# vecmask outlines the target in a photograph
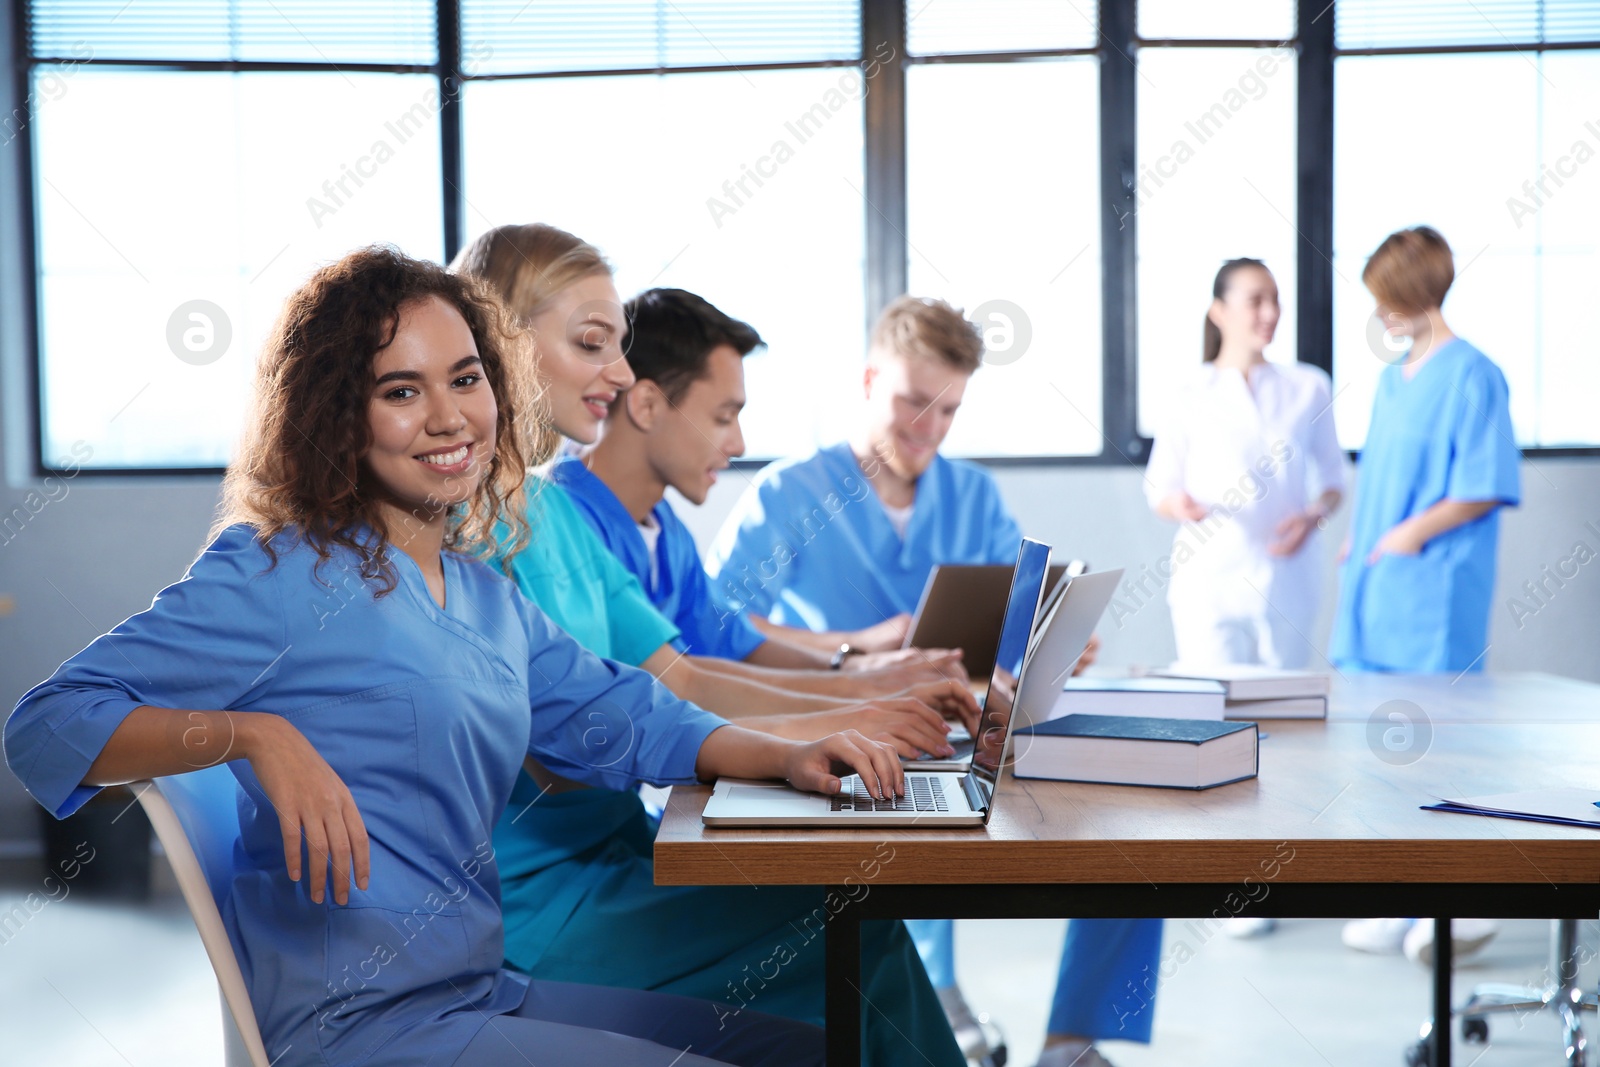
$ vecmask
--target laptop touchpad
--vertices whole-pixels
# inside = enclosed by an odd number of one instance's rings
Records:
[[[784,787],[770,787],[751,785],[731,785],[729,789],[729,801],[737,804],[742,807],[760,805],[764,807],[793,806],[798,804],[811,805],[824,800],[820,795],[815,795]]]

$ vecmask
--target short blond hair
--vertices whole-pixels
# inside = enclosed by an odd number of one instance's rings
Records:
[[[978,327],[964,317],[963,311],[942,300],[903,295],[892,302],[882,313],[872,331],[871,348],[874,354],[937,359],[969,375],[980,366],[984,352],[984,344]]]
[[[1453,254],[1446,240],[1432,227],[1421,226],[1391,233],[1368,259],[1362,274],[1362,281],[1379,303],[1395,311],[1407,314],[1419,314],[1441,306],[1454,280]]]

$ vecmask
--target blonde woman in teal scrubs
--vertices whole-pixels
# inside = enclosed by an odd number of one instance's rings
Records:
[[[731,1021],[747,1008],[822,1024],[826,893],[814,887],[670,887],[653,885],[652,847],[657,824],[635,790],[577,788],[537,767],[538,780],[523,774],[493,837],[501,868],[507,963],[529,975],[701,996]],[[942,721],[926,705],[902,700],[842,709],[837,700],[788,693],[699,667],[672,647],[679,633],[650,603],[638,583],[602,544],[560,487],[536,476],[529,488],[532,545],[514,558],[507,570],[527,596],[594,653],[651,669],[670,688],[727,713],[771,708],[781,713],[743,718],[745,725],[800,737],[845,722],[907,751],[944,744]],[[552,226],[503,226],[482,236],[458,256],[453,268],[487,281],[535,333],[541,378],[555,430],[580,444],[594,441],[609,403],[634,380],[622,353],[624,325],[609,266],[595,248]],[[863,931],[864,994],[879,1010],[868,1013],[863,1053],[868,1063],[960,1066],[963,1062],[936,997],[902,922],[869,923]]]

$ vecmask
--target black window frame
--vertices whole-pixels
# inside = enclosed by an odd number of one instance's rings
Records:
[[[469,81],[862,66],[884,41],[893,46],[895,59],[880,66],[864,103],[865,334],[882,307],[905,290],[909,264],[906,237],[906,69],[910,64],[1023,62],[1088,55],[1099,61],[1099,161],[1102,305],[1102,451],[1092,456],[976,457],[992,467],[1134,466],[1146,461],[1151,441],[1138,432],[1137,212],[1133,211],[1136,179],[1137,57],[1141,48],[1296,47],[1298,72],[1296,117],[1298,358],[1332,373],[1333,277],[1331,255],[1333,224],[1334,61],[1343,56],[1600,48],[1600,41],[1336,49],[1334,29],[1337,5],[1329,0],[1296,0],[1296,36],[1290,40],[1156,39],[1137,35],[1136,0],[1099,0],[1097,38],[1094,47],[910,56],[906,0],[860,0],[861,55],[852,59],[597,70],[472,74],[463,69],[461,0],[435,0],[438,59],[433,65],[92,59],[98,66],[210,72],[361,72],[432,75],[439,80],[443,235],[446,258],[454,255],[466,238],[462,88]],[[13,0],[3,44],[11,59],[12,77],[0,90],[6,114],[24,119],[7,160],[0,164],[0,211],[11,224],[4,251],[17,268],[0,295],[8,323],[0,343],[29,345],[31,359],[5,355],[7,386],[28,391],[26,435],[35,479],[65,474],[46,461],[39,277],[38,175],[32,115],[27,111],[35,67],[81,59],[31,54],[28,0]],[[99,477],[217,477],[222,466],[84,468],[81,474]],[[1598,447],[1523,447],[1524,457],[1600,456]],[[747,460],[738,466],[759,467],[766,460]],[[11,399],[10,411],[25,410]]]

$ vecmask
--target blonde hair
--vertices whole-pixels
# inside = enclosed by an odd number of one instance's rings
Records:
[[[1453,256],[1447,241],[1432,227],[1421,226],[1391,233],[1368,259],[1362,274],[1362,281],[1380,304],[1405,314],[1419,314],[1441,306],[1454,280]]]
[[[905,295],[893,301],[882,313],[872,331],[871,350],[875,354],[937,359],[969,375],[976,371],[982,360],[984,346],[978,327],[964,317],[963,312],[943,300]]]
[[[499,226],[482,234],[458,253],[450,265],[451,272],[470,275],[489,285],[519,319],[525,322],[542,311],[557,295],[577,281],[596,274],[612,274],[612,266],[597,249],[568,232],[544,223]]]

